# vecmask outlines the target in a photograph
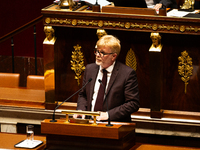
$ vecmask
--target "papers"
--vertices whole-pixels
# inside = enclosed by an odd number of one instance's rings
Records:
[[[78,2],[82,1],[88,3],[92,5],[95,5],[97,1],[97,3],[102,7],[102,6],[106,6],[111,4],[109,1],[105,0],[75,0],[73,1]],[[57,4],[61,1],[59,0],[55,0],[54,3]]]
[[[20,148],[31,148],[29,149],[34,148],[38,146],[44,142],[37,140],[29,141],[31,140],[24,140],[20,142],[15,145],[15,147]]]
[[[176,9],[174,9],[170,11],[167,13],[168,18],[169,17],[183,17],[190,13],[196,13],[196,11],[191,12],[185,11],[179,11]]]
[[[101,7],[104,6],[110,5],[111,3],[106,0],[81,0],[82,1],[84,1],[90,3],[90,4],[95,5],[96,3],[96,1],[97,1],[97,2]]]

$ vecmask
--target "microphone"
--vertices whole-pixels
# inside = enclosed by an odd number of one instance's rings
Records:
[[[52,120],[49,121],[52,122],[57,122],[57,120],[55,120],[55,110],[59,107],[65,102],[67,101],[72,97],[79,92],[84,88],[85,88],[85,87],[88,83],[92,81],[92,78],[91,78],[84,84],[86,85],[82,86],[82,88],[77,91],[65,100],[60,104],[59,105],[55,107],[53,114],[53,116]]]
[[[106,90],[105,87],[100,79],[98,79],[98,82],[103,86],[105,93],[104,91],[105,97],[105,99],[107,107],[107,113],[109,109],[108,108],[108,102],[106,98],[107,98]],[[105,126],[113,126],[110,122],[110,117],[108,112],[108,124]]]

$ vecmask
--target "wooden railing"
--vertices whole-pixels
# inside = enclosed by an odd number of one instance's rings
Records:
[[[37,57],[36,42],[36,24],[37,24],[42,21],[43,16],[42,15],[37,18],[31,21],[16,29],[5,35],[1,37],[0,38],[0,43],[1,43],[9,39],[11,39],[11,43],[12,57],[12,70],[13,74],[15,72],[14,67],[15,69],[14,64],[14,44],[13,37],[18,34],[24,31],[25,30],[29,29],[30,27],[34,27],[34,46],[35,62],[35,73],[37,76]]]

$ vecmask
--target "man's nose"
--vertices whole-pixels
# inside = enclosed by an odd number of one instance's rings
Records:
[[[96,52],[96,56],[100,57],[100,53],[98,52]]]

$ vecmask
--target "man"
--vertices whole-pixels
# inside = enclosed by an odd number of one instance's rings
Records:
[[[153,8],[157,11],[159,11],[160,8],[177,8],[177,5],[176,0],[146,0],[147,7],[149,8]]]
[[[159,9],[164,8],[177,8],[178,7],[176,1],[177,0],[146,0],[146,3],[148,8],[152,8],[156,10],[157,11],[159,11]]]
[[[121,63],[116,60],[120,52],[121,47],[120,42],[118,39],[111,35],[105,35],[98,40],[94,53],[96,56],[96,63],[94,63],[87,65],[84,74],[83,81],[83,85],[92,77],[92,81],[79,93],[77,104],[77,110],[97,111],[101,112],[97,119],[99,121],[107,121],[109,116],[111,121],[117,121],[130,122],[131,118],[130,115],[135,112],[139,109],[139,95],[138,84],[137,80],[136,73],[133,69]],[[101,85],[106,92],[103,95],[103,102],[100,109],[96,109],[97,107],[98,92]],[[103,85],[99,83],[99,79],[103,81],[103,73],[102,69],[106,69],[107,73],[106,80],[107,78],[107,84]],[[74,119],[75,118],[80,116],[74,115]],[[108,103],[108,109],[106,108]],[[83,119],[86,116],[82,116]]]
[[[153,8],[157,11],[161,8],[177,8],[177,5],[176,0],[109,0],[107,1],[114,2],[115,6],[128,7],[132,7],[147,8],[147,7],[149,8]]]

